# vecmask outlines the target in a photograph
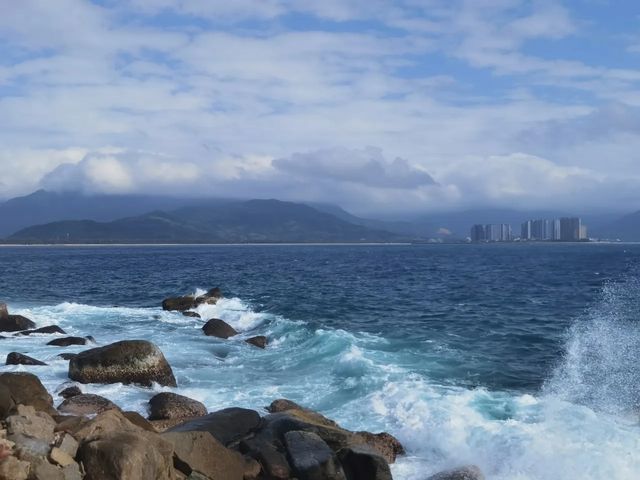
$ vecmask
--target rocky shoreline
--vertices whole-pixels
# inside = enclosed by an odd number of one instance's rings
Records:
[[[276,399],[267,407],[264,416],[254,410],[236,407],[211,412],[199,401],[171,392],[158,393],[149,399],[147,419],[136,412],[124,411],[111,399],[83,392],[82,385],[92,383],[108,384],[115,383],[178,387],[173,371],[159,347],[145,340],[127,340],[96,347],[93,337],[59,337],[67,332],[54,325],[38,328],[29,318],[9,314],[6,304],[0,303],[0,332],[18,336],[55,334],[56,338],[46,344],[56,348],[71,345],[90,345],[94,347],[77,354],[61,353],[61,357],[69,360],[68,382],[55,389],[60,400],[56,408],[52,397],[34,373],[8,372],[0,374],[0,480],[179,480],[392,480],[390,465],[406,450],[392,434],[349,431],[321,414],[285,399]],[[162,302],[163,309],[195,317],[194,308],[204,303],[216,303],[223,293],[215,287],[204,295],[168,298]],[[480,480],[485,478],[476,467],[468,466],[415,480]],[[207,319],[202,334],[225,339],[239,334],[222,319]],[[8,352],[6,364],[32,366],[35,372],[47,364],[20,352]],[[260,336],[245,340],[256,347],[267,348],[268,338]]]

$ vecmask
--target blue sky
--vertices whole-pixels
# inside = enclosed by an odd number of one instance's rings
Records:
[[[632,1],[582,0],[565,1],[529,0],[143,0],[120,1],[56,0],[0,0],[0,196],[5,198],[42,188],[106,193],[147,192],[180,195],[258,197],[337,202],[357,213],[420,212],[482,207],[555,208],[566,210],[632,210],[640,208],[640,6]]]

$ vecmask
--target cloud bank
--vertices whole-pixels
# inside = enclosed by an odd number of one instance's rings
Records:
[[[205,196],[265,197],[337,202],[360,213],[445,210],[484,206],[514,206],[534,208],[634,210],[640,207],[640,73],[637,69],[637,33],[620,31],[614,15],[632,15],[633,8],[622,6],[615,12],[596,1],[559,2],[516,0],[402,0],[395,2],[376,0],[237,0],[147,0],[96,2],[85,0],[7,2],[0,17],[0,167],[0,197],[6,198],[42,188],[107,193],[139,192]]]

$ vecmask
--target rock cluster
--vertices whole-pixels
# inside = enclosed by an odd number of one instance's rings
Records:
[[[163,310],[178,311],[184,312],[203,304],[214,304],[222,297],[222,293],[220,289],[216,287],[217,288],[210,289],[206,294],[199,296],[190,295],[177,297],[173,297],[163,300],[162,305]]]
[[[149,397],[148,420],[136,412],[125,412],[109,399],[83,391],[73,382],[67,382],[56,388],[62,400],[56,410],[52,397],[36,376],[30,373],[11,372],[0,374],[0,480],[337,480],[392,480],[390,465],[405,451],[401,443],[391,434],[350,431],[318,413],[285,399],[276,400],[267,408],[268,414],[262,416],[254,410],[232,407],[210,413],[202,402],[171,392],[163,392]],[[87,350],[69,357],[69,378],[80,383],[117,383],[176,387],[176,380],[170,365],[158,347],[145,340],[127,340]],[[427,480],[484,480],[477,467],[468,466],[434,475]],[[220,319],[211,319],[202,329],[226,339],[238,333]],[[20,353],[11,352],[6,363],[36,366],[44,363]],[[35,329],[30,325],[23,335],[65,333],[56,326]],[[215,302],[221,295],[219,289],[213,289],[204,296],[193,298],[194,302]],[[8,312],[4,304],[0,304],[0,325],[12,325]],[[245,341],[262,348],[268,343],[265,337],[254,337]],[[79,339],[84,337],[65,337],[57,340]]]

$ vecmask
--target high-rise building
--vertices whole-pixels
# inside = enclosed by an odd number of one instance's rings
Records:
[[[560,241],[579,241],[581,238],[582,223],[580,218],[576,217],[565,217],[560,219]]]
[[[521,240],[531,240],[532,238],[532,221],[529,220],[522,223],[521,228]]]
[[[472,241],[475,242],[479,242],[486,241],[485,230],[485,226],[483,225],[477,224],[472,226],[471,231],[471,235],[470,236]]]
[[[531,222],[531,237],[533,240],[537,240],[541,241],[550,239],[550,224],[549,220],[539,219]]]
[[[561,230],[560,226],[561,224],[560,219],[555,219],[550,221],[551,226],[550,239],[551,240],[555,241],[559,241],[561,238]]]
[[[502,242],[511,241],[513,237],[511,225],[507,224],[485,224],[487,225],[475,224],[471,229],[470,235],[473,242]]]
[[[581,225],[580,228],[580,236],[579,240],[583,241],[584,240],[588,240],[588,236],[587,227],[586,225]]]

